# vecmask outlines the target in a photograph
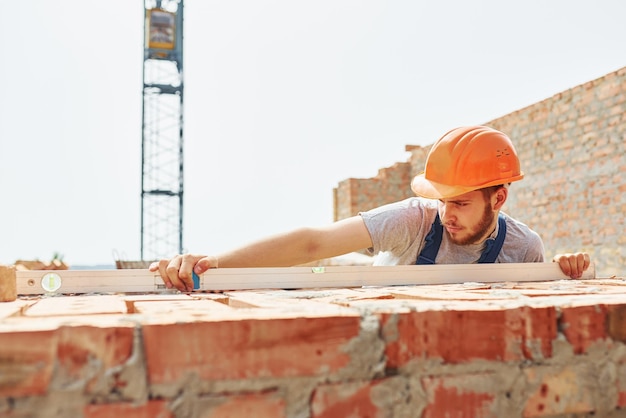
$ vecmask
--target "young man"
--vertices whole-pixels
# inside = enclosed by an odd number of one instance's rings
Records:
[[[524,224],[501,212],[508,196],[510,183],[524,178],[516,152],[510,139],[503,133],[485,126],[470,126],[451,130],[434,144],[427,157],[424,172],[415,177],[411,186],[417,196],[370,210],[321,228],[303,228],[264,239],[216,256],[187,254],[153,263],[149,271],[158,271],[167,287],[187,291],[193,290],[192,269],[198,275],[210,268],[225,267],[276,267],[297,265],[365,249],[377,255],[374,265],[431,264],[449,264],[499,262],[519,263],[544,261],[544,248],[540,236]],[[558,262],[564,274],[578,279],[591,263],[587,253],[579,253],[555,255],[553,261]]]

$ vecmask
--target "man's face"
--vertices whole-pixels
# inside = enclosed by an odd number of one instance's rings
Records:
[[[447,233],[450,240],[457,245],[467,245],[481,242],[492,233],[495,227],[496,211],[492,208],[491,199],[486,199],[482,191],[478,190],[459,195],[452,198],[440,199],[439,210],[439,215],[444,228]]]

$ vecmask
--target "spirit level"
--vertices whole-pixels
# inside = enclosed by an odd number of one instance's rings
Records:
[[[376,286],[439,284],[448,284],[470,282],[521,282],[546,281],[568,279],[562,272],[557,263],[497,263],[487,264],[372,266],[283,267],[275,268],[230,268],[212,269],[195,278],[194,288],[200,291],[214,291],[256,289],[337,288]],[[165,287],[159,275],[144,269],[124,269],[122,270],[58,270],[50,271],[38,270],[16,271],[17,293],[21,295],[91,293],[138,293],[171,291]],[[595,267],[593,262],[583,275],[583,279],[595,278]]]

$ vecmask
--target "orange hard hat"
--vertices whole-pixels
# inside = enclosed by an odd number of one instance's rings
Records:
[[[411,185],[412,190],[419,196],[434,199],[451,198],[478,189],[496,185],[506,184],[523,178],[517,154],[509,137],[500,131],[484,126],[470,126],[457,128],[448,132],[433,145],[427,157],[424,171],[414,178]]]

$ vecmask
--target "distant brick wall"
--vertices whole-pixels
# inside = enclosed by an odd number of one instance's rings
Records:
[[[376,177],[368,179],[355,179],[353,178],[342,181],[335,190],[335,219],[343,219],[354,215],[361,211],[371,209],[387,203],[402,199],[407,196],[407,186],[410,182],[413,174],[412,166],[411,162],[395,163],[392,167],[380,169]]]
[[[624,216],[626,206],[626,67],[615,72],[560,93],[545,100],[491,121],[475,121],[503,131],[511,137],[519,154],[525,179],[513,185],[505,211],[524,222],[542,235],[549,259],[557,253],[581,250],[588,251],[596,261],[598,270],[605,275],[624,275],[626,263],[626,240]],[[430,147],[406,147],[412,154],[410,160],[411,168],[405,184],[394,183],[389,187],[378,176],[374,187],[370,186],[371,179],[357,180],[351,179],[341,183],[335,191],[337,220],[369,208],[368,202],[389,202],[413,195],[410,189],[410,178],[423,169],[426,154]],[[353,190],[366,189],[367,193],[356,196]],[[350,196],[346,194],[345,182],[350,182]]]

